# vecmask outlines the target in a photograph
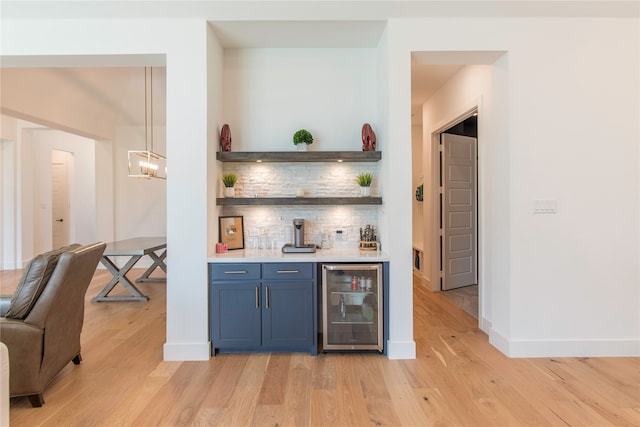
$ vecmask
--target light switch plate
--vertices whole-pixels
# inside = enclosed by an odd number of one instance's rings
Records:
[[[553,199],[534,199],[534,205],[533,212],[536,214],[544,214],[557,213],[557,200]]]

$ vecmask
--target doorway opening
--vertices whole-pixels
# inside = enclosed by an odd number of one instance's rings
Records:
[[[54,249],[69,245],[71,239],[70,232],[72,228],[71,204],[70,199],[72,192],[70,188],[71,179],[70,181],[71,168],[73,161],[73,155],[69,152],[53,149],[51,163],[51,210],[52,248]]]
[[[437,142],[439,179],[437,183],[439,219],[438,237],[439,241],[439,269],[440,289],[444,295],[473,316],[478,318],[478,295],[479,291],[478,280],[478,223],[478,146],[477,107],[456,120],[455,124],[435,134],[433,141]]]

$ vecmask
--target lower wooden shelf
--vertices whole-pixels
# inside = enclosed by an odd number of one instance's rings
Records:
[[[382,205],[382,197],[269,197],[265,198],[259,197],[257,198],[217,198],[215,203],[219,206],[237,206],[282,205]]]

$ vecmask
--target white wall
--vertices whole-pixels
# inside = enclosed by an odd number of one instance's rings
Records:
[[[118,204],[114,196],[114,192],[115,180],[114,179],[113,142],[104,140],[97,140],[94,145],[95,149],[94,167],[95,171],[96,205],[96,241],[110,242],[115,240],[114,204]]]
[[[637,262],[639,247],[639,209],[638,164],[640,108],[638,102],[640,66],[638,21],[620,20],[585,20],[549,22],[545,26],[543,43],[529,36],[519,38],[519,48],[511,51],[509,57],[510,78],[510,122],[512,194],[511,213],[512,233],[512,330],[510,355],[571,354],[640,354],[640,267]],[[532,215],[532,204],[534,199],[556,199],[559,213],[553,215]],[[527,25],[530,34],[539,26],[534,22]]]
[[[70,153],[73,159],[69,166],[69,175],[70,187],[69,198],[72,227],[68,232],[74,243],[89,244],[96,241],[96,216],[95,203],[96,197],[94,161],[95,157],[94,141],[89,139],[54,130],[34,128],[23,130],[23,146],[31,145],[32,158],[23,157],[23,168],[28,163],[32,163],[33,177],[33,221],[32,226],[34,230],[34,251],[33,255],[47,251],[52,249],[52,232],[51,167],[53,150],[58,150]]]
[[[208,330],[208,291],[207,286],[208,226],[211,213],[207,211],[209,152],[212,148],[208,141],[209,106],[207,97],[209,80],[207,66],[210,62],[208,56],[208,28],[205,21],[200,19],[162,23],[150,29],[163,43],[167,52],[167,155],[171,176],[167,181],[167,233],[168,257],[167,319],[167,341],[164,347],[164,360],[208,360],[210,353]]]
[[[380,42],[379,48],[381,61],[379,87],[381,108],[382,140],[389,142],[383,147],[384,158],[381,164],[382,193],[384,204],[380,211],[381,233],[384,249],[390,256],[389,335],[390,333],[388,354],[390,358],[416,358],[416,344],[413,338],[413,290],[412,281],[413,265],[411,253],[412,233],[411,186],[412,182],[411,159],[411,109],[410,82],[411,68],[409,52],[396,48],[401,40],[395,24],[390,22]]]
[[[481,176],[481,230],[483,239],[485,287],[491,291],[486,314],[491,323],[490,341],[510,356],[615,355],[640,354],[638,239],[639,216],[638,155],[638,106],[639,44],[637,19],[473,19],[467,20],[423,19],[398,22],[393,28],[399,35],[393,48],[408,51],[449,51],[491,50],[508,52],[491,69],[491,115],[485,113],[480,122],[481,167],[490,175]],[[537,199],[557,199],[557,215],[533,215],[533,201]],[[408,92],[401,102],[409,103]]]
[[[113,146],[113,171],[114,195],[115,199],[114,208],[115,239],[119,240],[142,236],[166,236],[167,208],[166,181],[160,179],[128,178],[128,150],[145,150],[144,127],[126,126],[120,126],[116,128]],[[165,126],[154,126],[154,152],[162,154],[166,153]],[[168,171],[171,166],[168,162]]]
[[[208,214],[207,237],[208,244],[207,253],[215,253],[215,244],[219,241],[218,230],[218,218],[222,213],[222,208],[216,205],[216,199],[222,175],[222,164],[216,161],[216,154],[220,146],[220,132],[223,125],[223,83],[223,59],[224,51],[217,39],[211,26],[207,26],[207,33],[207,147],[207,210]]]
[[[314,137],[314,143],[308,148],[313,151],[344,150],[362,150],[361,131],[363,123],[370,123],[375,132],[377,125],[377,61],[375,49],[225,49],[224,54],[224,121],[231,126],[233,151],[286,151],[295,149],[291,139],[296,130],[303,128],[309,130]],[[388,141],[379,141],[379,145],[386,145]]]

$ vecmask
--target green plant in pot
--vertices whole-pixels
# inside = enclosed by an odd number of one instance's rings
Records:
[[[307,151],[308,145],[313,144],[313,138],[312,134],[308,131],[304,129],[300,129],[294,133],[293,137],[293,141],[294,145],[298,148],[298,151]]]
[[[373,176],[369,173],[361,173],[356,177],[356,181],[359,186],[360,186],[361,190],[361,196],[365,197],[369,197],[370,195],[370,189],[372,182]]]
[[[225,187],[224,191],[225,197],[234,197],[235,193],[234,187],[236,183],[238,178],[235,174],[231,173],[223,174],[222,181]]]

